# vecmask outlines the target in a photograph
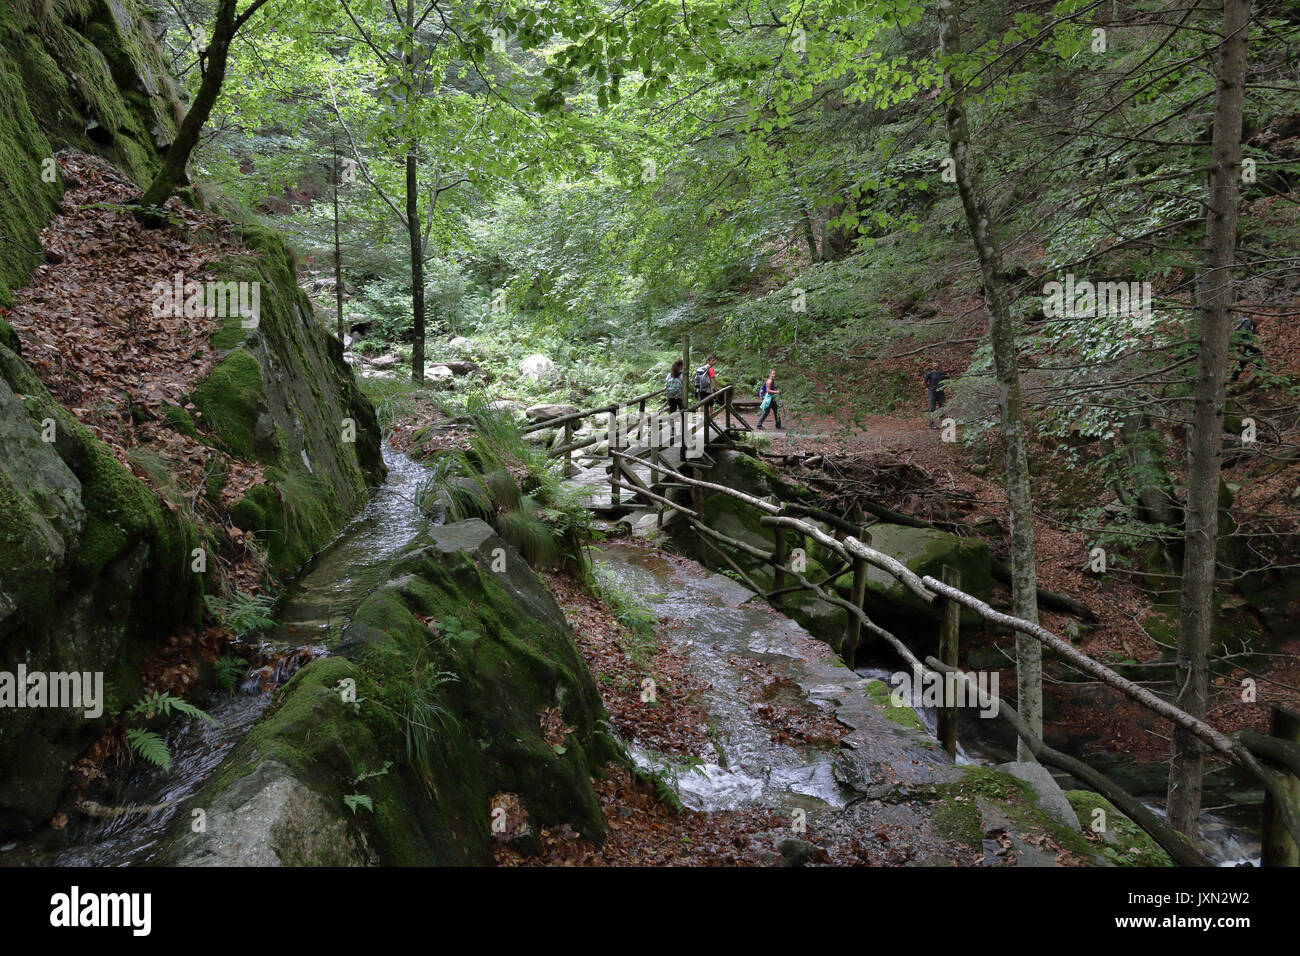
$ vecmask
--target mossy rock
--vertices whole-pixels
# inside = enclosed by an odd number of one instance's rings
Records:
[[[898,560],[919,576],[932,576],[941,580],[944,567],[954,567],[961,575],[960,589],[986,602],[992,599],[991,563],[987,544],[979,539],[960,537],[936,530],[878,523],[870,528],[872,548]],[[867,574],[865,608],[870,616],[888,627],[898,627],[906,633],[920,622],[930,631],[938,624],[940,614],[937,608],[919,597],[886,571],[871,566]],[[846,598],[851,592],[852,575],[846,573],[836,580],[836,589]],[[963,624],[973,624],[977,621],[972,612],[963,611]]]
[[[975,848],[981,848],[985,833],[982,806],[989,806],[1010,820],[1018,834],[1029,836],[1045,832],[1059,846],[1081,860],[1095,863],[1101,861],[1101,853],[1080,833],[1060,824],[1038,807],[1033,789],[1029,784],[1010,775],[988,767],[964,766],[962,779],[937,785],[933,790],[937,801],[931,805],[931,815],[942,836]]]
[[[139,692],[138,665],[153,646],[180,628],[197,624],[201,613],[202,578],[190,570],[190,556],[199,538],[185,511],[170,506],[117,460],[109,449],[51,397],[37,378],[14,352],[0,345],[0,442],[7,450],[0,464],[0,660],[24,661],[31,670],[103,672],[117,699],[132,703]],[[98,723],[71,709],[6,709],[0,728],[0,834],[22,831],[50,819],[71,761],[115,714],[107,710]]]
[[[255,327],[246,328],[244,316],[227,316],[210,343],[223,356],[208,378],[196,387],[190,399],[199,411],[198,426],[237,457],[266,465],[267,482],[252,489],[233,509],[234,520],[243,530],[263,534],[274,574],[292,573],[332,539],[384,478],[379,428],[372,405],[361,392],[342,355],[342,345],[317,322],[306,297],[297,284],[294,254],[278,234],[260,227],[244,227],[239,234],[249,252],[222,262],[215,271],[215,281],[258,283],[259,311]]]
[[[500,791],[517,794],[528,812],[531,831],[566,824],[597,843],[604,835],[603,817],[591,780],[611,761],[625,759],[611,736],[598,692],[555,601],[526,563],[483,522],[472,519],[432,530],[428,541],[413,542],[392,565],[389,579],[361,604],[336,647],[339,656],[313,661],[284,687],[269,710],[191,803],[230,822],[237,832],[194,834],[178,823],[162,856],[167,862],[320,864],[327,849],[310,838],[310,827],[336,834],[342,862],[411,865],[483,865],[492,862],[491,797]],[[542,734],[541,712],[558,707],[569,733],[554,747]],[[370,806],[351,812],[344,799],[360,795]],[[339,688],[355,685],[355,701],[345,700]],[[289,804],[294,794],[305,809],[295,817]]]
[[[882,681],[873,679],[866,682],[864,693],[875,703],[881,707],[884,716],[890,721],[913,730],[928,733],[923,722],[914,709],[906,705],[896,706],[891,697],[892,689]]]
[[[1106,842],[1101,851],[1107,859],[1117,866],[1172,867],[1175,863],[1154,839],[1100,794],[1084,790],[1071,790],[1064,793],[1083,825],[1102,835]]]

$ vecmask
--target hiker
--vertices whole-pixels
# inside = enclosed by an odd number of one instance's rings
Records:
[[[682,375],[684,364],[682,360],[678,359],[673,364],[665,382],[665,397],[667,404],[667,410],[671,413],[681,411],[683,407],[683,388]]]
[[[697,402],[707,398],[715,389],[715,381],[716,373],[713,366],[716,357],[709,355],[705,364],[696,371],[693,380],[694,391]]]
[[[950,378],[947,373],[935,366],[924,377],[924,382],[926,386],[928,395],[928,411],[930,415],[929,428],[934,429],[939,428],[934,419],[934,413],[946,404],[946,396],[941,384]]]
[[[775,384],[775,370],[770,370],[767,378],[760,387],[759,394],[762,401],[760,406],[761,412],[756,425],[756,430],[764,430],[763,423],[769,413],[773,413],[776,430],[782,430],[781,416],[777,396],[781,393]]]
[[[1263,352],[1258,346],[1257,330],[1253,319],[1247,316],[1240,320],[1233,331],[1231,340],[1241,357],[1238,365],[1231,379],[1232,383],[1238,381],[1247,364],[1253,362],[1259,368],[1263,368],[1262,358]]]

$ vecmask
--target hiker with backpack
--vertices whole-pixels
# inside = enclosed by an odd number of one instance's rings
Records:
[[[781,415],[777,397],[780,393],[775,382],[775,370],[770,370],[767,378],[760,387],[759,392],[761,412],[756,425],[756,430],[764,430],[763,423],[769,413],[773,413],[776,430],[782,430]]]
[[[1232,383],[1238,381],[1246,366],[1251,363],[1262,369],[1263,365],[1262,358],[1263,352],[1258,346],[1257,330],[1254,320],[1248,316],[1241,319],[1237,324],[1230,338],[1241,358],[1236,369],[1231,378]]]
[[[710,355],[704,364],[694,374],[693,383],[695,395],[697,402],[702,401],[715,391],[715,381],[716,373],[713,366],[715,358]]]
[[[934,420],[934,413],[946,404],[946,394],[942,387],[942,383],[950,378],[946,372],[935,366],[924,376],[924,383],[927,389],[928,397],[928,409],[930,417],[929,426],[933,430],[939,427]]]
[[[677,412],[683,410],[683,400],[684,394],[682,376],[684,362],[680,358],[673,363],[670,372],[666,378],[664,390],[668,413]]]

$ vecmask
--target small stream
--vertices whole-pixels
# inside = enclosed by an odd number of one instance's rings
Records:
[[[712,811],[760,805],[769,808],[814,810],[843,807],[846,797],[833,776],[835,750],[773,742],[772,728],[751,709],[751,701],[737,689],[749,675],[734,659],[759,661],[795,681],[809,676],[799,642],[812,640],[799,625],[760,606],[745,604],[754,594],[725,576],[706,572],[695,563],[672,560],[660,553],[620,543],[608,543],[593,548],[597,564],[625,590],[632,593],[661,620],[660,635],[686,653],[691,674],[707,686],[691,698],[709,714],[716,757],[692,768],[633,746],[631,755],[644,767],[667,770],[676,776],[678,794],[687,808]]]
[[[197,702],[218,722],[174,719],[163,733],[173,759],[168,772],[139,760],[125,773],[117,774],[108,792],[97,795],[97,803],[115,807],[157,808],[99,819],[76,813],[63,831],[44,830],[33,841],[0,845],[0,865],[120,866],[149,864],[161,849],[161,840],[183,802],[215,771],[234,745],[243,739],[272,698],[262,685],[287,678],[292,670],[283,663],[265,675],[251,670],[235,693],[217,692]],[[257,645],[232,646],[230,654],[250,660],[279,656],[295,664],[327,653],[333,637],[343,629],[360,601],[383,580],[395,555],[428,524],[412,502],[427,470],[406,456],[384,447],[388,476],[363,511],[285,589],[276,608],[276,626],[260,635]]]

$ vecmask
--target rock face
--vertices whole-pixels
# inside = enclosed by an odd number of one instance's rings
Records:
[[[0,635],[0,670],[11,672],[21,662],[31,671],[102,671],[107,693],[122,697],[138,686],[134,665],[150,644],[182,622],[198,620],[200,595],[198,577],[188,572],[188,556],[199,537],[186,518],[164,507],[159,498],[117,461],[106,446],[55,401],[21,358],[18,338],[0,318]],[[179,107],[166,68],[135,0],[91,0],[78,4],[0,4],[0,193],[0,286],[0,307],[12,304],[11,290],[24,284],[39,258],[39,231],[56,210],[63,188],[52,166],[54,151],[68,146],[103,155],[137,180],[149,177],[174,134]],[[81,709],[0,709],[0,834],[23,831],[50,819],[69,764],[97,731]]]
[[[560,376],[559,367],[548,357],[537,353],[526,357],[518,365],[521,376],[531,381],[540,383],[557,381]]]
[[[278,235],[262,229],[245,229],[240,237],[259,255],[231,266],[221,280],[259,282],[262,290],[260,319],[255,329],[245,330],[236,316],[213,336],[212,343],[224,357],[207,379],[195,389],[191,398],[200,413],[200,421],[233,455],[265,464],[266,481],[252,487],[232,509],[234,522],[245,531],[268,531],[269,555],[276,572],[293,572],[323,546],[367,499],[369,488],[381,483],[384,474],[378,425],[371,404],[361,393],[343,357],[341,342],[326,334],[313,317],[309,300],[296,283],[293,256]]]
[[[986,601],[991,597],[991,566],[987,544],[977,539],[958,537],[942,531],[889,524],[877,524],[870,527],[871,547],[899,560],[917,575],[941,578],[944,566],[955,567],[961,573],[961,590]],[[888,573],[872,566],[867,579],[867,611],[895,621],[911,617],[914,612],[936,620],[938,612],[915,595]]]
[[[162,855],[163,862],[197,865],[215,863],[466,865],[491,862],[493,797],[516,794],[528,813],[528,833],[513,835],[526,846],[542,827],[567,823],[593,841],[603,838],[603,820],[590,778],[618,754],[599,696],[554,598],[518,554],[481,521],[470,520],[436,528],[396,560],[389,580],[364,601],[331,657],[314,661],[295,675],[253,730],[181,812]],[[543,735],[542,719],[558,707],[565,732],[560,739]],[[190,832],[190,808],[206,808],[210,825],[202,835]],[[365,797],[371,808],[348,809],[344,797]],[[354,686],[355,704],[341,692]]]
[[[0,835],[28,830],[51,819],[71,761],[140,693],[139,663],[165,639],[200,621],[204,581],[191,567],[193,550],[203,544],[186,508],[170,508],[51,396],[21,357],[17,336],[0,321],[0,670],[102,672],[106,699],[103,716],[89,720],[82,709],[0,709]],[[263,463],[267,481],[251,489],[234,511],[240,526],[265,532],[276,572],[292,570],[332,537],[383,474],[373,412],[342,362],[341,346],[319,328],[296,281],[290,255],[276,235],[249,229],[242,236],[254,255],[212,279],[258,281],[262,306],[258,329],[222,328],[210,342],[222,360],[190,398],[199,411],[199,432],[240,459]],[[75,4],[0,4],[0,221],[0,290],[0,306],[7,306],[39,258],[24,251],[39,248],[38,233],[56,209],[64,185],[38,175],[56,150],[69,147],[102,155],[138,184],[150,179],[175,131],[179,106],[140,0],[84,0]],[[167,422],[193,436],[196,424],[178,404]],[[209,491],[215,492],[223,476],[213,475]]]
[[[57,403],[14,350],[0,344],[0,442],[5,450],[0,460],[0,670],[12,672],[20,662],[30,671],[102,671],[108,693],[122,696],[138,685],[133,665],[150,644],[182,622],[197,621],[202,579],[189,571],[189,551],[198,545],[198,534],[185,517],[164,507],[158,496],[121,465],[107,447]],[[23,831],[49,819],[70,763],[95,731],[83,711],[58,708],[20,709],[0,709],[0,833]]]

